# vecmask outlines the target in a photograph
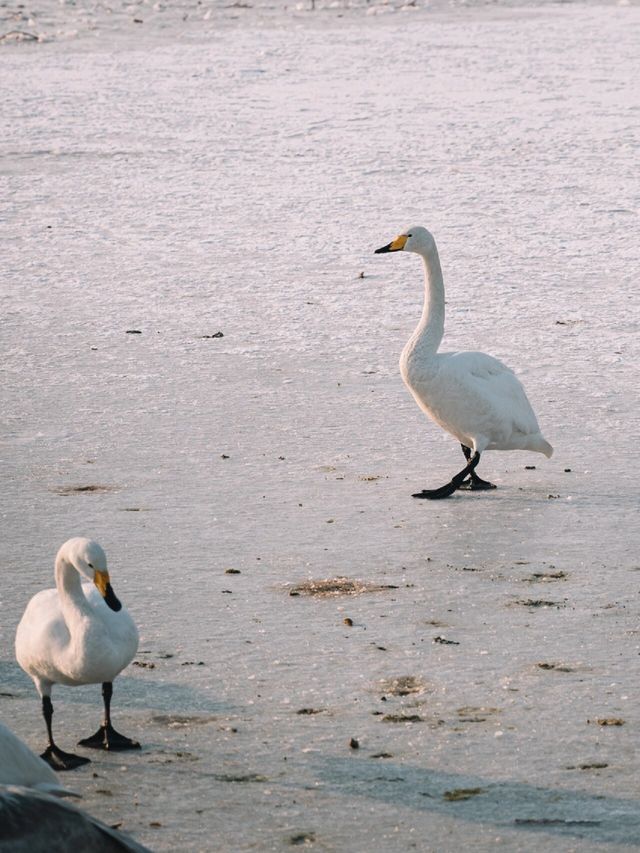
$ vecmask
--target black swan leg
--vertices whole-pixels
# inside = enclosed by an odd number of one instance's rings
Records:
[[[464,469],[454,476],[449,483],[439,488],[428,490],[426,489],[412,495],[414,498],[434,500],[446,498],[452,494],[463,485],[468,476],[472,476],[475,468],[480,460],[480,454],[476,452],[468,462]]]
[[[140,749],[140,744],[117,732],[112,726],[110,716],[110,707],[113,688],[111,682],[105,682],[102,686],[102,693],[104,702],[105,714],[104,722],[94,735],[79,741],[79,745],[90,748],[110,751],[115,750],[121,750]]]
[[[494,484],[481,478],[473,471],[472,471],[469,479],[464,482],[461,487],[462,489],[474,491],[475,490],[489,490],[497,488]],[[469,461],[471,457],[471,452],[470,448],[463,444],[461,446],[466,459]]]
[[[90,762],[88,758],[65,752],[58,748],[53,739],[52,730],[52,724],[53,708],[51,700],[49,696],[42,696],[42,710],[46,725],[49,744],[47,748],[40,757],[56,771],[62,771],[71,770]]]

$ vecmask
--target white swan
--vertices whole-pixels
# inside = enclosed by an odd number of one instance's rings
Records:
[[[540,452],[550,458],[554,450],[541,434],[537,420],[521,384],[512,371],[494,357],[478,352],[437,353],[444,331],[445,302],[443,278],[436,243],[431,233],[421,226],[413,226],[375,253],[402,251],[414,252],[422,257],[425,270],[425,298],[421,320],[402,351],[399,367],[404,381],[422,410],[461,443],[468,464],[444,487],[417,492],[413,497],[431,499],[446,498],[463,485],[473,490],[496,488],[493,484],[480,479],[474,471],[484,450],[528,450]]]
[[[137,650],[138,634],[135,624],[115,595],[111,586],[104,551],[98,543],[85,538],[74,538],[67,541],[58,552],[55,563],[56,589],[42,590],[31,599],[18,626],[16,637],[16,657],[21,667],[31,676],[42,699],[42,708],[50,744],[41,757],[56,770],[67,770],[88,762],[87,758],[62,752],[54,743],[51,725],[53,710],[51,699],[52,685],[56,683],[72,686],[102,682],[105,716],[104,723],[93,736],[80,741],[80,745],[98,749],[114,750],[139,748],[139,744],[117,733],[111,725],[110,708],[113,680],[132,660]],[[81,583],[80,574],[92,581],[92,585]]]
[[[75,807],[40,791],[25,787],[0,785],[0,849],[9,853],[50,853],[54,851],[88,851],[106,853],[151,853],[148,849],[124,834],[115,830]]]
[[[50,766],[32,752],[27,745],[6,726],[0,722],[0,785],[16,785],[33,788],[43,792],[57,796],[80,796],[62,787]]]

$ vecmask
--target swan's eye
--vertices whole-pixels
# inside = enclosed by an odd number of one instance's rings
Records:
[[[93,564],[89,563],[87,564],[89,568],[93,569],[94,568]]]
[[[407,235],[408,238],[411,238],[412,236],[411,232],[410,234]]]

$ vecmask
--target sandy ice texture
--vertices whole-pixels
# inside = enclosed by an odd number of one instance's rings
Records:
[[[103,5],[93,8],[105,27],[56,37],[72,8],[40,0],[32,13],[56,23],[41,42],[6,39],[0,44],[2,111],[0,142],[2,416],[0,718],[37,750],[44,746],[44,728],[34,688],[13,659],[14,630],[29,596],[51,584],[54,552],[71,535],[92,535],[107,549],[114,588],[140,624],[142,639],[136,662],[114,684],[115,727],[144,743],[142,754],[92,755],[92,763],[63,779],[84,794],[84,807],[158,851],[532,851],[625,851],[640,847],[639,464],[638,160],[640,8],[587,5],[364,11],[275,14],[271,25],[249,15],[206,30],[111,22]],[[374,256],[372,251],[415,222],[431,227],[439,243],[449,299],[445,348],[487,349],[519,371],[556,455],[486,453],[478,470],[500,486],[496,493],[458,493],[445,502],[413,501],[411,491],[444,483],[464,462],[459,446],[424,418],[401,383],[396,359],[420,313],[421,271],[415,255]],[[55,730],[64,749],[95,729],[101,714],[99,687],[54,690]],[[353,595],[289,595],[296,584],[340,577],[350,579]]]

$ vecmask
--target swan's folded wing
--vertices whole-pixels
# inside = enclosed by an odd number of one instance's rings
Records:
[[[447,360],[447,369],[452,371],[462,385],[466,386],[470,395],[485,402],[483,407],[489,407],[503,417],[511,419],[514,430],[525,435],[530,435],[540,432],[537,419],[522,385],[513,371],[497,359],[482,352],[458,352],[450,354]]]

